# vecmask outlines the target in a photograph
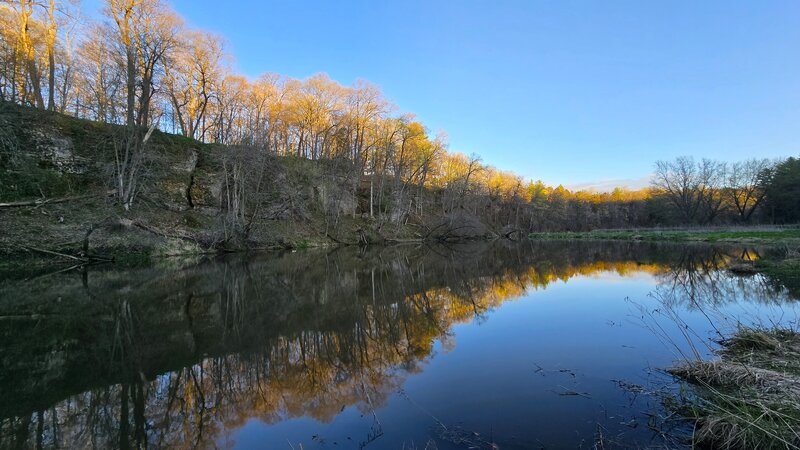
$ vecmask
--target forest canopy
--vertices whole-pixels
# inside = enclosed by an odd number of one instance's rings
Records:
[[[104,0],[101,20],[82,17],[78,0],[5,0],[0,7],[0,100],[123,127],[125,131],[114,143],[114,183],[119,203],[128,210],[134,205],[148,137],[155,128],[203,142],[272,155],[345,162],[354,192],[369,184],[369,205],[359,212],[400,222],[433,207],[445,215],[470,214],[495,225],[510,225],[524,231],[572,230],[667,225],[705,225],[719,223],[791,223],[800,220],[799,192],[800,166],[797,159],[774,161],[756,158],[734,163],[684,157],[655,163],[651,187],[639,190],[615,189],[611,192],[571,191],[561,186],[553,187],[483,163],[479,156],[450,151],[445,133],[434,134],[411,113],[402,113],[385,98],[377,86],[362,80],[345,87],[322,73],[300,80],[268,72],[252,80],[235,72],[221,36],[188,27],[182,18],[163,0]]]

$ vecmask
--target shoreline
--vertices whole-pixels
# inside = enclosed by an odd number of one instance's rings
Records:
[[[690,242],[781,245],[786,244],[800,244],[800,226],[793,225],[784,227],[753,226],[741,227],[690,228],[670,229],[639,229],[601,230],[585,232],[540,232],[528,234],[528,238],[534,240],[618,240],[641,241]]]
[[[689,389],[691,396],[682,390],[670,407],[677,416],[694,424],[691,439],[694,444],[714,448],[800,448],[800,436],[796,431],[800,425],[800,333],[790,328],[773,326],[772,328],[758,327],[741,327],[719,341],[720,348],[715,351],[715,358],[709,360],[697,359],[681,361],[666,370],[677,382]]]

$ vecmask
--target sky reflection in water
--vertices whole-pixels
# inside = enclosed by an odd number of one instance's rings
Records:
[[[272,448],[426,448],[466,448],[459,440],[487,448],[490,441],[502,448],[559,448],[591,443],[599,425],[606,437],[627,445],[653,443],[647,413],[659,411],[658,399],[620,388],[618,381],[649,387],[662,385],[665,377],[657,371],[691,348],[664,313],[671,307],[701,338],[714,336],[709,320],[725,330],[736,324],[725,319],[793,321],[798,317],[791,296],[775,281],[763,276],[740,278],[718,268],[743,254],[740,248],[622,243],[527,242],[519,244],[480,244],[450,248],[410,247],[355,249],[211,260],[126,270],[101,269],[82,274],[60,274],[29,281],[8,278],[0,284],[0,314],[19,318],[0,322],[3,365],[0,369],[1,423],[0,446],[124,447],[149,446]],[[664,328],[661,336],[651,330],[655,322]]]

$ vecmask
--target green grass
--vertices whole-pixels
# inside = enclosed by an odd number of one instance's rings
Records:
[[[800,297],[800,228],[780,228],[752,227],[750,228],[717,228],[674,230],[645,229],[641,230],[611,230],[584,232],[533,233],[528,236],[532,240],[604,240],[690,243],[695,242],[739,244],[746,245],[758,244],[784,250],[782,254],[764,254],[756,263],[747,263],[746,267],[751,269],[753,273],[762,273],[777,287],[784,288],[793,296]]]
[[[537,240],[620,240],[643,241],[694,242],[734,242],[763,243],[800,242],[800,228],[765,229],[761,228],[744,228],[742,229],[707,229],[685,230],[621,230],[578,232],[531,233],[528,239]]]
[[[795,256],[791,256],[783,259],[762,259],[755,262],[754,267],[758,272],[764,274],[776,286],[783,286],[792,296],[800,298],[800,259]]]

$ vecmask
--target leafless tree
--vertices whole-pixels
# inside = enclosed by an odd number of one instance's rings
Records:
[[[767,159],[750,159],[731,164],[727,173],[725,191],[726,196],[733,206],[739,217],[742,222],[748,222],[764,198],[764,190],[761,184],[761,178],[765,172],[773,164]]]
[[[704,158],[698,164],[691,156],[677,157],[674,161],[657,161],[652,185],[663,192],[676,209],[683,223],[692,223],[707,224],[714,220],[720,212],[723,204],[719,189],[722,184],[725,168],[725,164]]]

